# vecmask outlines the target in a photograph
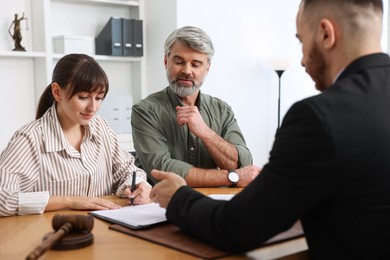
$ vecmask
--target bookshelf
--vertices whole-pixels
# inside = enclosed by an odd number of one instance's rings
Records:
[[[4,0],[0,13],[0,28],[3,28],[0,38],[0,76],[3,84],[0,102],[0,117],[7,127],[2,127],[0,135],[0,150],[3,150],[14,132],[24,124],[34,119],[37,102],[44,88],[50,83],[52,71],[56,63],[65,53],[58,53],[53,42],[54,37],[60,36],[84,39],[89,39],[93,41],[110,17],[119,17],[144,20],[144,0],[30,0],[22,1]],[[145,81],[145,51],[143,57],[129,57],[94,55],[94,48],[92,53],[85,53],[94,57],[106,72],[110,82],[110,90],[109,95],[131,95],[134,104],[146,96]],[[27,31],[25,21],[21,21],[22,46],[26,48],[26,52],[20,52],[12,51],[14,44],[8,30],[16,12],[20,17],[24,11],[29,26]],[[125,149],[132,149],[131,134],[124,134],[119,137]],[[69,52],[78,52],[76,48]]]

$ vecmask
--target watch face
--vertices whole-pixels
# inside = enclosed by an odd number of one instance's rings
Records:
[[[233,183],[237,183],[239,180],[239,176],[236,172],[232,171],[233,172],[230,172],[228,176],[229,180]]]

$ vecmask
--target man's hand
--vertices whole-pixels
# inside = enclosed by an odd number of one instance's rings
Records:
[[[248,166],[234,170],[240,175],[239,183],[238,181],[237,186],[239,187],[245,187],[249,185],[249,183],[253,181],[261,171],[261,168],[255,165],[250,165]]]
[[[150,199],[154,202],[159,203],[160,207],[167,208],[168,205],[172,197],[179,188],[186,185],[186,183],[184,179],[178,175],[174,173],[155,170],[152,170],[151,173],[154,178],[160,180],[152,189],[150,193]]]
[[[196,136],[200,138],[209,131],[209,128],[204,121],[197,107],[195,106],[177,106],[176,109],[177,113],[176,117],[177,121],[177,123],[181,126],[186,124],[191,132]]]

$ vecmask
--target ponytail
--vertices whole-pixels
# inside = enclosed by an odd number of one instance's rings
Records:
[[[52,106],[54,102],[54,98],[52,94],[51,84],[49,85],[48,85],[42,94],[39,100],[38,107],[37,105],[36,118],[34,119],[38,119],[42,117],[48,109]]]

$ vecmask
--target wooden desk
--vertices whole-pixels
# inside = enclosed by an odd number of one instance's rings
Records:
[[[80,249],[61,251],[49,250],[39,259],[54,259],[58,260],[65,259],[81,259],[85,260],[92,259],[123,259],[127,258],[136,259],[179,259],[188,260],[197,258],[193,256],[162,246],[115,231],[108,229],[109,223],[94,217],[94,227],[92,231],[94,235],[94,243],[90,246]],[[44,235],[52,231],[52,219],[55,214],[87,214],[87,211],[78,211],[65,210],[61,211],[49,212],[39,215],[34,215],[7,217],[0,218],[0,228],[1,232],[0,241],[0,259],[23,259],[40,244]],[[286,242],[262,247],[256,250],[249,252],[245,255],[232,256],[224,258],[232,260],[247,259],[273,259],[293,255],[293,258],[282,258],[285,259],[307,259],[306,253],[296,258],[296,253],[307,250],[307,246],[304,238],[298,238]],[[240,188],[201,188],[203,189],[196,189],[205,194],[235,194],[239,192]],[[114,201],[118,204],[123,206],[128,203],[127,199],[121,199],[115,196],[109,196],[110,200]]]

